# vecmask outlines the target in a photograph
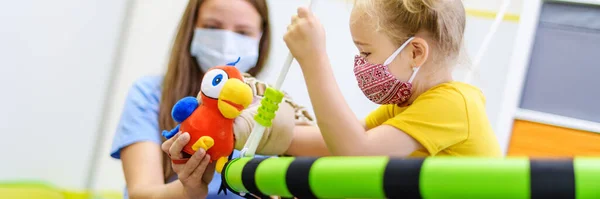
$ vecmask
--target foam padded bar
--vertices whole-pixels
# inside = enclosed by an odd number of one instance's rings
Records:
[[[268,159],[264,160],[265,164],[260,164],[256,172],[256,182],[258,189],[262,191],[265,195],[278,195],[282,197],[292,198],[293,196],[290,192],[286,183],[286,175],[288,168],[294,159],[295,158],[288,158],[280,160],[273,158]]]
[[[574,169],[573,162],[570,160],[565,161],[549,160],[530,160],[531,199],[540,199],[552,197],[557,197],[567,199],[575,199],[575,194]]]
[[[280,196],[286,198],[296,197],[301,199],[310,198],[431,198],[437,199],[472,198],[524,199],[531,198],[551,198],[595,199],[600,198],[600,158],[548,159],[506,158],[502,159],[494,158],[434,157],[423,159],[391,159],[387,157],[327,157],[317,158],[275,157],[266,159],[262,158],[245,158],[235,159],[227,163],[223,171],[223,180],[233,193],[250,193],[261,198],[267,196]]]
[[[285,178],[286,178],[286,184],[292,195],[299,198],[305,198],[309,199],[314,198],[318,198],[314,194],[311,188],[309,179],[310,179],[309,173],[313,164],[317,160],[312,158],[295,158],[288,167]]]
[[[529,166],[527,158],[503,159],[451,158],[433,158],[425,160],[421,169],[421,173],[420,177],[421,183],[420,191],[423,198],[487,198],[522,199],[529,198]]]
[[[270,198],[266,195],[265,195],[258,189],[256,181],[256,172],[259,164],[267,158],[253,158],[255,159],[250,159],[244,166],[242,170],[242,184],[243,182],[245,188],[251,193],[261,198]]]
[[[590,198],[600,198],[600,158],[578,158],[573,161],[575,173],[575,193],[577,199]]]

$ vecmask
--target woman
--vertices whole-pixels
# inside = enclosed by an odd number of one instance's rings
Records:
[[[267,3],[263,0],[190,0],[180,23],[173,47],[167,71],[164,77],[144,77],[135,82],[128,95],[111,150],[111,157],[122,160],[127,187],[124,198],[200,198],[217,196],[220,183],[220,176],[211,176],[214,172],[214,165],[208,165],[201,151],[189,158],[188,164],[172,164],[169,156],[161,150],[161,144],[164,140],[160,134],[162,130],[172,129],[176,125],[170,114],[172,108],[179,99],[188,96],[196,96],[200,89],[201,80],[205,71],[213,66],[226,64],[241,57],[241,61],[235,65],[242,72],[246,72],[245,81],[253,89],[255,96],[254,104],[235,119],[234,129],[236,136],[236,149],[240,149],[250,133],[255,113],[266,85],[252,78],[262,70],[267,58],[270,36]],[[312,124],[312,119],[303,108],[295,104],[287,97],[282,104],[271,128],[267,129],[257,153],[268,155],[282,155],[288,148],[294,126]],[[163,150],[168,152],[173,142],[163,144]],[[178,159],[182,158],[178,152],[170,154]],[[223,197],[237,197],[233,193]],[[180,174],[178,179],[173,170]]]

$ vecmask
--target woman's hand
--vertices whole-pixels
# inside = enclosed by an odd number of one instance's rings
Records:
[[[313,61],[319,59],[324,56],[326,57],[325,32],[323,27],[315,16],[306,8],[300,7],[298,11],[297,15],[293,16],[287,32],[284,36],[284,39],[290,51],[294,56],[296,60],[300,63],[301,67],[313,67]]]
[[[183,185],[187,195],[190,198],[205,198],[208,193],[208,185],[212,180],[214,174],[215,164],[209,164],[210,156],[202,148],[197,151],[192,155],[186,163],[180,164],[172,163],[172,168],[177,174],[179,179]],[[162,150],[168,154],[172,160],[179,160],[184,159],[182,152],[183,148],[190,141],[190,135],[187,133],[183,133],[179,132],[173,137],[162,144]]]

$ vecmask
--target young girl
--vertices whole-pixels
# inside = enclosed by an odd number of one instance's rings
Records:
[[[422,157],[440,155],[501,157],[499,146],[486,115],[484,95],[476,87],[452,80],[452,71],[458,57],[462,45],[465,25],[465,12],[461,0],[357,0],[351,14],[350,27],[353,40],[360,53],[355,59],[354,66],[347,66],[349,70],[353,69],[359,86],[368,99],[382,105],[370,114],[363,122],[359,121],[345,101],[334,78],[326,51],[324,30],[317,19],[306,8],[299,8],[297,16],[293,17],[284,39],[288,47],[301,66],[322,137],[318,135],[318,131],[306,127],[305,132],[297,132],[287,153],[291,155],[326,155],[378,155]]]

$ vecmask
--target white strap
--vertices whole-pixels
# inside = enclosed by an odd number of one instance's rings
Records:
[[[414,38],[415,37],[412,37],[407,40],[407,41],[403,43],[403,45],[398,48],[384,63],[383,65],[387,66],[388,65],[395,59],[398,55]]]
[[[408,83],[412,83],[412,82],[416,76],[416,75],[418,72],[420,68],[421,67],[413,67],[413,72],[409,80],[408,79]]]

